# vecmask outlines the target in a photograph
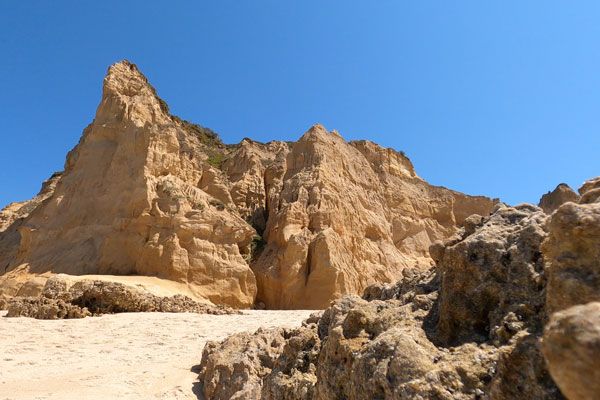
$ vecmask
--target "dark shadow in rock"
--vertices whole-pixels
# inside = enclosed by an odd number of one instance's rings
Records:
[[[192,386],[192,390],[193,394],[197,397],[198,400],[205,400],[205,398],[203,394],[203,383],[200,381],[195,381]],[[200,373],[201,368],[200,364],[198,364],[191,367],[190,371],[196,374]]]

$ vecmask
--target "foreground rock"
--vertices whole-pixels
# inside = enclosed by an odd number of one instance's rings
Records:
[[[260,301],[270,308],[323,308],[344,294],[357,294],[373,283],[398,281],[405,267],[430,267],[429,244],[452,236],[470,214],[488,215],[496,201],[483,197],[473,197],[431,185],[418,177],[410,160],[402,153],[365,141],[347,142],[337,133],[315,124],[296,143],[274,142],[263,144],[245,138],[239,145],[225,146],[214,132],[171,115],[167,106],[135,65],[125,61],[111,66],[104,80],[102,98],[93,121],[84,131],[79,144],[68,154],[64,172],[54,176],[35,200],[10,206],[0,213],[0,273],[11,279],[0,279],[0,296],[14,297],[29,278],[46,274],[154,276],[186,285],[198,299],[245,309]]]
[[[73,284],[57,277],[48,280],[39,297],[14,297],[6,302],[7,317],[30,317],[40,319],[50,319],[81,318],[92,315],[99,315],[109,313],[140,312],[188,312],[219,315],[236,313],[234,311],[225,307],[199,303],[185,296],[179,295],[168,297],[160,297],[136,288],[119,283],[102,281],[82,280]]]
[[[307,320],[303,327],[294,330],[260,331],[253,336],[235,337],[207,346],[202,357],[200,377],[206,399],[218,399],[222,389],[227,387],[233,397],[242,392],[247,399],[412,399],[562,399],[565,394],[569,399],[597,398],[599,346],[598,303],[573,308],[553,315],[542,340],[546,323],[551,312],[574,304],[587,303],[600,294],[595,277],[599,267],[597,253],[600,246],[600,236],[595,233],[600,224],[595,218],[596,203],[584,204],[565,203],[550,218],[542,209],[529,205],[510,207],[499,205],[490,217],[472,216],[466,219],[464,228],[454,237],[430,247],[437,268],[428,272],[405,269],[403,279],[393,285],[377,285],[367,288],[363,298],[349,296],[337,301],[320,315]],[[241,351],[240,342],[244,343],[244,350],[259,356],[246,359],[242,374],[230,357],[220,357],[228,352]],[[273,337],[277,338],[273,347],[265,351],[256,343],[267,344]],[[598,186],[585,184],[582,199],[590,198],[584,194]],[[567,264],[571,273],[561,272]]]
[[[596,399],[600,393],[600,303],[596,302],[582,305],[575,306],[554,314],[545,330],[543,345],[543,352],[548,364],[552,376],[566,396],[571,400]]]

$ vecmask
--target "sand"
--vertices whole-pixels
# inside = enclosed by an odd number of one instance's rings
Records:
[[[0,313],[0,400],[73,399],[201,399],[196,373],[205,341],[221,339],[232,333],[243,331],[254,331],[260,327],[279,326],[295,327],[310,315],[312,311],[247,311],[242,315],[229,315],[221,316],[190,314],[152,313],[130,313],[71,320],[46,321],[27,318],[4,318],[5,312]]]

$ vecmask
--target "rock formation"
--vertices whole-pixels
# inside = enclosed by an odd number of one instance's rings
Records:
[[[91,315],[97,315],[109,313],[136,312],[189,312],[209,314],[230,314],[234,311],[225,307],[199,303],[183,295],[176,295],[168,297],[160,297],[147,292],[139,288],[120,283],[95,280],[70,280],[57,275],[47,280],[39,297],[25,297],[19,296],[9,299],[5,305],[8,311],[7,317],[28,317],[44,319],[81,318]]]
[[[548,224],[549,235],[543,246],[544,255],[547,261],[547,274],[548,278],[547,301],[549,312],[556,312],[575,305],[600,300],[600,178],[585,183],[580,190],[581,198],[579,203],[567,203],[560,207],[552,216]]]
[[[232,397],[243,387],[247,399],[400,399],[563,399],[585,399],[598,397],[597,377],[600,336],[598,297],[600,290],[598,284],[600,236],[597,232],[600,222],[596,217],[600,179],[586,183],[581,190],[583,204],[565,203],[551,217],[533,205],[510,207],[498,205],[490,217],[474,215],[466,219],[463,228],[453,237],[431,246],[431,254],[437,264],[432,270],[404,269],[402,280],[393,285],[374,285],[367,288],[362,299],[355,296],[343,297],[323,312],[312,317],[300,329],[256,332],[255,337],[244,335],[245,351],[258,351],[260,356],[246,360],[243,374],[223,353],[240,350],[239,339],[230,338],[207,347],[202,356],[200,378],[207,399],[220,399],[220,387],[230,388]],[[278,340],[268,353],[255,348],[254,343],[268,343],[275,336]],[[210,382],[211,393],[205,391]]]
[[[600,302],[593,302],[583,305],[578,305],[556,313],[552,317],[544,332],[543,352],[548,364],[549,370],[565,395],[571,400],[596,399],[600,394]]]
[[[339,135],[316,124],[295,143],[275,142],[263,144],[245,138],[239,145],[225,146],[214,132],[170,115],[168,108],[134,64],[123,62],[111,66],[104,81],[102,97],[93,122],[86,128],[78,145],[69,153],[63,173],[54,176],[35,200],[10,206],[0,214],[0,272],[5,275],[0,284],[0,296],[15,296],[29,280],[57,273],[72,274],[153,276],[186,285],[196,298],[242,308],[261,302],[272,308],[322,308],[344,294],[360,293],[372,283],[396,281],[406,267],[428,268],[431,263],[429,244],[453,235],[470,214],[488,215],[496,201],[483,197],[473,197],[430,185],[417,176],[410,161],[401,153],[365,141],[347,142]]]
[[[550,214],[560,207],[563,204],[567,202],[578,202],[580,197],[577,193],[570,188],[567,184],[561,183],[552,191],[547,193],[542,196],[539,203],[539,207],[543,209],[546,213]]]
[[[417,266],[428,267],[431,262],[428,249],[432,242],[452,235],[467,216],[473,213],[488,214],[495,202],[481,197],[470,197],[442,188],[431,186],[417,176],[410,161],[402,154],[365,141],[346,143],[337,132],[328,132],[320,125],[311,128],[286,154],[282,154],[266,171],[267,203],[267,226],[263,236],[266,241],[264,250],[252,266],[258,281],[258,298],[270,307],[283,308],[323,308],[333,299],[349,293],[360,293],[369,285],[378,282],[391,282],[400,278],[403,268]]]

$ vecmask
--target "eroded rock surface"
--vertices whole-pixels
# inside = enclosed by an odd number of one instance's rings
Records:
[[[84,131],[79,143],[68,155],[63,173],[52,178],[38,197],[30,202],[9,206],[0,215],[0,292],[15,295],[23,281],[48,273],[154,276],[187,285],[196,297],[239,308],[250,307],[257,301],[271,308],[323,308],[344,294],[361,293],[370,283],[397,281],[406,267],[430,267],[429,244],[453,235],[470,214],[488,215],[496,201],[483,197],[473,197],[431,185],[418,177],[409,159],[401,153],[367,141],[347,142],[337,133],[315,124],[296,143],[272,142],[265,144],[246,139],[237,145],[224,145],[214,132],[171,115],[167,106],[134,64],[124,61],[110,67],[104,81],[102,98],[93,121]]]
[[[264,237],[266,245],[260,256],[252,265],[258,281],[258,299],[269,307],[284,308],[324,308],[333,299],[345,294],[362,293],[367,286],[379,282],[393,282],[399,279],[404,268],[418,266],[426,269],[432,264],[428,249],[432,242],[451,236],[471,213],[488,215],[495,201],[481,197],[470,197],[444,188],[431,186],[417,176],[409,159],[401,153],[381,147],[368,141],[347,142],[335,131],[329,132],[322,126],[316,125],[303,135],[290,149],[275,160],[266,171],[266,181],[268,218]]]
[[[552,375],[565,395],[572,400],[594,399],[600,397],[600,302],[594,302],[572,307],[554,314],[545,329],[543,345],[543,352]]]
[[[176,295],[168,297],[157,296],[137,288],[119,283],[95,280],[82,280],[71,282],[57,276],[48,279],[39,297],[25,297],[19,296],[9,299],[6,303],[7,317],[30,317],[40,319],[82,318],[88,316],[110,313],[133,312],[189,312],[209,314],[230,314],[235,312],[225,307],[199,303],[183,295]]]
[[[552,216],[548,224],[549,235],[543,246],[544,255],[547,261],[548,279],[547,300],[549,312],[555,312],[579,304],[600,300],[600,178],[585,183],[579,191],[582,195],[580,203],[567,203],[560,207]]]
[[[545,316],[545,271],[540,246],[546,236],[545,227],[547,216],[541,209],[530,205],[511,207],[500,205],[490,217],[474,216],[468,218],[463,229],[444,243],[435,243],[430,250],[438,266],[432,270],[405,269],[403,278],[395,284],[379,284],[368,287],[363,297],[349,296],[337,301],[320,316],[306,322],[303,331],[289,332],[284,348],[297,349],[290,354],[281,353],[269,364],[289,366],[278,369],[271,367],[269,372],[253,380],[254,392],[250,399],[274,399],[271,393],[288,393],[286,399],[426,399],[504,399],[527,398],[561,399],[562,395],[546,369],[541,349],[541,337]],[[223,342],[220,347],[206,350],[201,363],[211,359],[213,353],[222,353],[228,346]],[[220,384],[227,386],[245,379],[234,374]],[[210,381],[215,373],[204,369],[200,378]],[[219,370],[215,364],[210,371]]]
[[[542,196],[539,203],[539,207],[543,209],[546,213],[550,214],[560,207],[563,204],[567,202],[579,202],[580,196],[574,191],[565,183],[561,183],[552,191],[547,193]]]
[[[544,261],[539,247],[546,236],[544,226],[547,217],[541,209],[530,205],[521,205],[513,208],[500,206],[497,211],[488,218],[480,218],[474,232],[456,243],[449,241],[437,257],[436,262],[442,277],[439,307],[438,338],[448,345],[458,344],[475,339],[484,341],[490,338],[504,343],[514,334],[526,328],[538,330],[544,318],[545,288]]]

